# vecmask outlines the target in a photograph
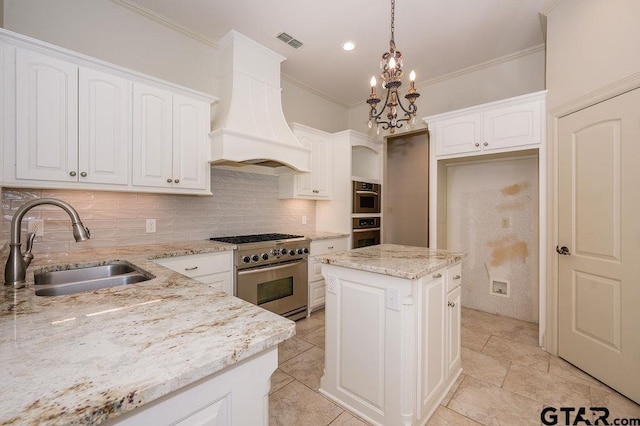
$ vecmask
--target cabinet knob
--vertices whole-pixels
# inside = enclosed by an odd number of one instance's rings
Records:
[[[319,190],[313,190],[313,193],[317,193],[316,194],[320,192]]]
[[[488,142],[484,142],[483,144],[485,147],[488,146]]]
[[[181,181],[179,179],[175,179],[174,182],[174,183],[178,183]]]
[[[448,306],[451,307],[455,307],[455,303],[450,301],[448,301]]]
[[[480,144],[476,142],[474,145],[476,146],[474,147],[479,147],[480,145]]]
[[[332,250],[334,247],[335,246],[328,246],[327,249]]]
[[[81,177],[87,177],[87,173],[86,172],[82,172],[80,173]]]
[[[462,277],[459,275],[455,275],[454,277],[453,275],[453,280],[458,280]]]
[[[167,183],[171,183],[174,181],[170,178],[168,178],[167,181]]]
[[[74,177],[78,174],[74,171],[71,171],[69,174],[70,176]]]
[[[442,274],[440,273],[435,273],[437,274],[433,274],[433,278],[441,278],[442,276]]]
[[[185,267],[184,270],[186,271],[190,271],[197,270],[198,268],[198,266],[193,266],[195,267]]]

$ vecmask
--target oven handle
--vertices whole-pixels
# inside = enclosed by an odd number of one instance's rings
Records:
[[[365,232],[370,231],[380,231],[380,228],[378,227],[374,228],[369,228],[357,229],[353,229],[353,233]]]
[[[305,260],[298,260],[296,261],[288,262],[284,264],[280,264],[275,266],[263,267],[258,267],[250,269],[244,270],[239,270],[237,275],[247,275],[255,273],[259,273],[276,270],[287,268],[292,266],[296,266],[302,263],[307,261]]]
[[[358,194],[374,195],[378,195],[378,192],[372,191],[368,191],[356,190],[355,193]]]

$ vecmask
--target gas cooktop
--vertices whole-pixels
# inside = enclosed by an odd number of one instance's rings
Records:
[[[276,233],[266,233],[264,234],[242,235],[238,236],[216,237],[209,238],[210,240],[228,243],[233,244],[242,244],[260,242],[282,240],[292,239],[297,238],[305,238],[301,235],[286,234]]]

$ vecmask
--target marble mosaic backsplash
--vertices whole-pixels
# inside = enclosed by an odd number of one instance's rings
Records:
[[[33,252],[64,251],[82,250],[91,248],[201,240],[209,237],[270,232],[296,233],[303,234],[315,231],[315,201],[301,200],[282,200],[278,198],[278,177],[212,168],[211,181],[212,196],[167,195],[161,194],[72,190],[28,189],[2,188],[2,233],[0,237],[0,247],[9,240],[11,219],[16,210],[27,201],[43,197],[58,198],[71,204],[78,212],[83,222],[91,231],[91,240],[80,243],[74,243],[69,218],[59,207],[45,205],[39,206],[29,211],[23,220],[22,231],[27,232],[27,219],[44,219],[44,237],[36,237]],[[145,233],[146,219],[156,219],[157,233]],[[308,222],[303,226],[302,216],[306,216]]]

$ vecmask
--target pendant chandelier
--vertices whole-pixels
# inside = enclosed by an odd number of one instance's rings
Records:
[[[375,124],[378,135],[381,125],[383,130],[388,130],[392,134],[406,123],[406,128],[409,129],[410,119],[414,124],[417,111],[415,100],[421,95],[415,91],[415,71],[410,72],[410,86],[408,92],[404,97],[408,102],[406,108],[402,103],[397,91],[402,84],[401,79],[403,75],[403,57],[400,51],[396,50],[394,38],[394,28],[395,0],[391,0],[391,31],[390,48],[388,52],[384,52],[380,63],[382,87],[387,90],[385,101],[380,111],[377,110],[378,103],[382,100],[376,95],[376,80],[375,76],[370,79],[371,93],[366,102],[371,106],[368,125],[370,129]],[[398,111],[404,114],[398,119]],[[383,118],[386,107],[387,114]]]

